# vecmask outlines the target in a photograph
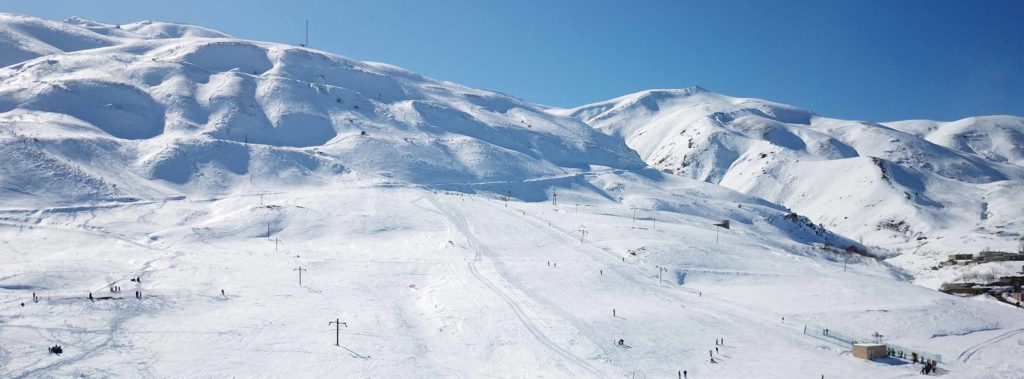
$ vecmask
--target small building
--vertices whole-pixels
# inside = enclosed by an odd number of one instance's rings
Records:
[[[964,254],[960,253],[962,254],[953,254],[949,255],[949,261],[971,260],[973,258],[973,254],[967,253],[968,254]]]
[[[852,349],[853,357],[870,360],[884,358],[888,356],[888,349],[885,344],[869,343],[854,343]]]
[[[966,296],[982,295],[989,292],[991,288],[982,286],[976,283],[943,283],[940,287],[940,292],[957,295]]]

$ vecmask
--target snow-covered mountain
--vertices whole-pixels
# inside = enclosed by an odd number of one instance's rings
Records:
[[[697,89],[650,91],[571,110],[552,109],[499,93],[432,79],[384,63],[362,62],[304,47],[238,39],[202,27],[155,22],[113,25],[77,18],[57,22],[16,15],[0,16],[0,98],[0,339],[0,377],[334,376],[346,377],[677,377],[686,369],[690,378],[903,377],[917,374],[917,365],[853,359],[845,336],[863,341],[880,332],[888,343],[941,360],[941,373],[962,377],[1011,377],[1022,370],[1024,313],[987,297],[957,298],[913,284],[908,273],[921,275],[930,261],[905,252],[905,246],[942,240],[941,248],[1007,241],[1020,225],[1020,118],[990,117],[944,124],[925,121],[873,124],[829,119],[783,104],[720,95]],[[942,275],[970,274],[973,268],[952,268]],[[64,346],[61,356],[46,353],[51,345]]]
[[[365,63],[301,47],[224,38],[195,38],[193,33],[180,33],[183,37],[126,41],[110,47],[40,57],[0,69],[0,124],[4,125],[3,155],[13,158],[2,174],[6,195],[53,201],[171,196],[194,189],[219,191],[262,177],[292,183],[324,182],[349,173],[368,173],[381,178],[425,184],[492,181],[567,175],[567,168],[584,168],[594,165],[626,169],[643,167],[643,162],[619,140],[596,131],[579,121],[547,114],[541,108],[508,96],[431,79],[385,64]],[[159,36],[182,28],[164,25],[159,33],[133,23],[129,29]],[[97,23],[77,19],[77,25],[93,26]]]
[[[1012,116],[976,117],[948,123],[909,121],[882,124],[829,118],[795,107],[757,99],[728,97],[693,86],[687,89],[646,91],[571,109],[551,109],[550,113],[574,117],[623,140],[653,167],[684,176],[715,183],[792,208],[816,222],[868,243],[927,251],[976,251],[985,246],[1010,250],[1014,245],[1013,237],[1024,225],[1024,166],[1019,165],[1024,149],[1024,118]]]

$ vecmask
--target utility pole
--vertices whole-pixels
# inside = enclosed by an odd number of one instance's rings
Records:
[[[336,346],[340,346],[340,326],[346,326],[347,329],[347,323],[345,322],[340,322],[340,318],[333,321],[329,322],[329,326],[331,324],[335,324],[336,326]]]
[[[584,225],[580,225],[578,230],[580,231],[581,235],[581,245],[584,244],[585,235],[589,234],[585,226]]]
[[[636,212],[637,208],[634,204],[631,208],[633,211],[632,226],[635,227],[636,216]]]
[[[511,192],[511,190],[508,190],[507,195],[506,194],[504,201],[505,199],[505,206],[507,209],[508,203],[512,195]]]
[[[307,270],[302,268],[301,265],[297,268],[292,270],[294,271],[298,271],[299,275],[299,285],[302,286],[302,272],[305,271],[309,271]]]
[[[271,223],[269,222],[267,222],[267,238],[269,239],[271,235]]]
[[[552,205],[557,205],[557,195],[556,190],[553,190],[552,195]]]
[[[280,241],[280,239],[276,237],[274,238],[275,246],[275,251],[279,251],[278,248],[278,244]]]
[[[652,216],[652,230],[656,230],[656,214]]]
[[[720,223],[714,224],[716,228],[716,243],[720,242],[719,241],[719,229],[724,228],[726,229],[730,229],[730,221],[728,220],[724,220]]]
[[[655,266],[658,268],[659,280],[659,285],[663,283],[662,280],[662,274],[663,272],[667,272],[667,268],[659,266]]]
[[[308,38],[308,32],[309,22],[310,21],[306,20],[305,25],[305,41],[304,45],[305,47],[309,47]]]

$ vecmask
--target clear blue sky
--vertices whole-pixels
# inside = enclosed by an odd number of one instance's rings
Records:
[[[304,21],[309,18],[311,46],[356,59],[389,62],[428,76],[507,93],[530,101],[556,106],[574,106],[652,88],[671,88],[696,85],[728,95],[761,98],[796,105],[829,116],[877,121],[916,118],[947,120],[982,114],[1024,114],[1024,0],[929,1],[778,1],[542,1],[452,0],[437,1],[162,1],[8,0],[0,4],[0,10],[59,20],[76,15],[114,24],[147,19],[192,23],[214,28],[242,38],[289,43],[302,42]]]

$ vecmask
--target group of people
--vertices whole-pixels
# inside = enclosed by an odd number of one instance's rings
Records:
[[[924,365],[920,371],[923,374],[930,374],[937,371],[937,361],[925,359],[914,352],[912,352],[909,358],[913,364],[922,363]],[[907,359],[906,353],[901,350],[897,350],[890,348],[887,353],[891,357],[902,359]]]
[[[48,348],[49,353],[55,354],[59,356],[63,351],[62,347],[59,345],[55,345],[53,346]]]
[[[919,371],[923,374],[928,375],[937,370],[937,365],[935,361],[929,361],[926,361],[924,367]]]

